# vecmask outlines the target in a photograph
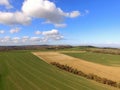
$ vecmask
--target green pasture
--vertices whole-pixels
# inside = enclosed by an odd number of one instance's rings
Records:
[[[88,61],[100,64],[112,66],[120,66],[120,55],[107,54],[99,53],[88,52],[84,52],[82,53],[64,53],[64,54],[72,56],[78,58]]]

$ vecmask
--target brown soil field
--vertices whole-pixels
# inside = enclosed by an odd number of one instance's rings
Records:
[[[116,67],[108,66],[103,65],[90,62],[80,59],[69,56],[62,54],[59,52],[33,52],[33,54],[37,56],[43,60],[48,63],[53,62],[57,62],[61,64],[66,64],[83,72],[87,74],[91,73],[99,76],[102,77],[115,81],[120,82],[120,67]]]

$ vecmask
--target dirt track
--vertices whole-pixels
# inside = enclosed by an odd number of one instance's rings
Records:
[[[120,67],[105,66],[103,65],[90,62],[88,62],[84,60],[76,58],[62,54],[58,52],[34,52],[33,54],[37,56],[43,60],[48,63],[53,62],[57,62],[61,64],[66,64],[73,67],[73,68],[77,68],[79,70],[84,71],[82,72],[89,74],[87,73],[92,73],[101,77],[107,78],[115,81],[120,82]]]

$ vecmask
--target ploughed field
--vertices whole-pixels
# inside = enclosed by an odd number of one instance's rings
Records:
[[[33,53],[23,51],[23,52],[20,51],[16,52],[18,51],[12,52],[13,51],[9,52],[0,52],[0,90],[117,90],[117,88],[114,88],[110,86],[97,83],[93,81],[89,80],[86,79],[76,75],[63,71],[45,62],[32,54]],[[63,57],[60,57],[60,61],[61,59]],[[53,57],[52,55],[48,55],[48,56],[52,56]],[[46,54],[47,57],[47,53],[43,53]]]

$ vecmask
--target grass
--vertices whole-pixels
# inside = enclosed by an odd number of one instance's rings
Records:
[[[116,90],[116,88],[112,88],[112,87],[94,82],[90,80],[85,79],[79,76],[74,75],[64,71],[60,70],[53,66],[46,63],[35,56],[29,52],[21,52],[17,51],[19,52],[1,52],[0,55],[0,90]]]
[[[64,54],[72,56],[77,58],[84,59],[84,60],[96,63],[110,66],[120,66],[120,55],[118,55],[106,54],[100,53],[86,52],[82,53],[64,53]]]

